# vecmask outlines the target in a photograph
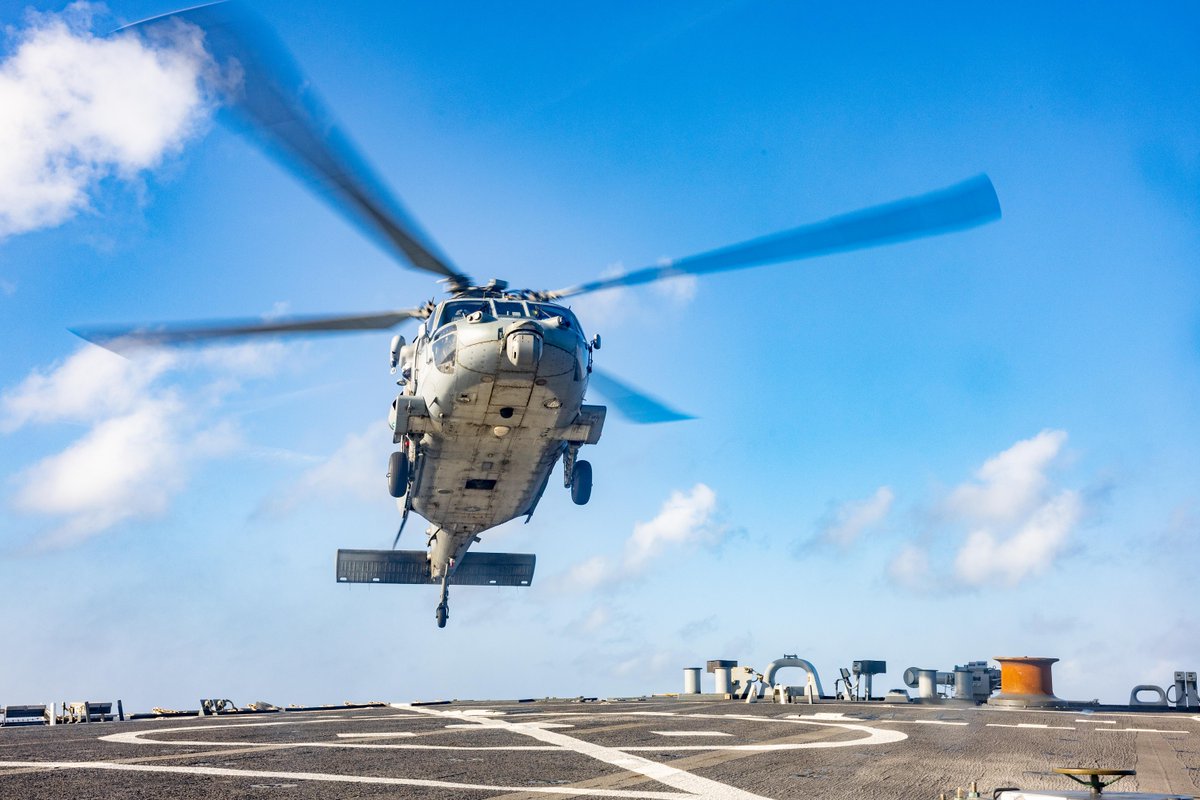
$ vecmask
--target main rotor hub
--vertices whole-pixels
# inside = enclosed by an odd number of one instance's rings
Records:
[[[546,293],[527,289],[509,289],[507,281],[493,278],[483,285],[469,285],[449,286],[449,291],[454,299],[463,298],[467,299],[482,298],[517,300],[528,300],[541,301],[546,299]]]

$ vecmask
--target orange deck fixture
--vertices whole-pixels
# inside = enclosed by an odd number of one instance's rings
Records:
[[[1000,704],[1026,706],[1051,706],[1066,705],[1065,701],[1054,696],[1053,691],[1051,666],[1060,659],[1054,658],[1021,656],[1023,657],[993,657],[1001,666],[1001,691],[991,702]]]

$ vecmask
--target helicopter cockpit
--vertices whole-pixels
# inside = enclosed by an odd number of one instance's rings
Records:
[[[500,319],[526,319],[545,320],[561,317],[569,324],[566,326],[581,332],[577,319],[569,309],[555,304],[511,299],[493,299],[482,298],[478,299],[451,300],[443,303],[430,327],[430,331],[438,331],[444,326],[457,320],[466,318],[478,311],[482,311],[485,316]]]

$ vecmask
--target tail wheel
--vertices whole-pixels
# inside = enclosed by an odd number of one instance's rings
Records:
[[[584,505],[588,503],[592,489],[592,469],[589,461],[581,460],[575,463],[572,475],[572,480],[570,489],[572,501],[577,505]]]
[[[399,498],[405,495],[407,490],[409,471],[409,461],[406,453],[397,451],[392,453],[389,460],[388,483],[389,492],[393,498]]]

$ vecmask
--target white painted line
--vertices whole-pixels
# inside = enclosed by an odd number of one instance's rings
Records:
[[[385,720],[392,721],[419,718],[415,715],[389,715],[387,716],[361,717],[353,720],[341,717],[330,717],[315,719],[295,719],[284,721],[235,722],[182,726],[158,729],[158,731],[144,731],[137,735],[144,735],[150,733],[168,733],[184,731],[203,731],[232,728],[236,729],[260,727],[272,727],[288,725],[315,725],[351,721],[374,721]],[[110,737],[98,737],[103,741]]]
[[[1097,729],[1098,731],[1113,732],[1128,732],[1139,733],[1146,732],[1150,733],[1175,734],[1182,734],[1186,735],[1190,731],[1178,730],[1165,730],[1151,729],[1129,728],[1119,729],[1109,728],[1107,729]]]
[[[878,724],[954,724],[954,726],[965,726],[972,723],[953,720],[865,720],[861,717],[849,717],[844,714],[835,714],[829,711],[829,714],[788,714],[784,720],[824,720],[836,722],[874,722]]]
[[[526,745],[507,745],[487,746],[457,745],[348,742],[343,741],[333,742],[308,741],[304,742],[262,742],[162,739],[145,738],[169,732],[162,730],[151,731],[127,732],[98,737],[100,740],[123,744],[145,744],[201,747],[260,748],[264,750],[304,747],[313,748],[400,750],[492,751],[543,751],[557,749],[552,746]],[[170,731],[194,730],[220,726],[177,727]]]
[[[985,704],[976,708],[976,712],[1001,715],[1008,714],[1047,714],[1051,715],[1080,714],[1087,714],[1091,713],[1102,714],[1107,717],[1135,717],[1142,720],[1155,718],[1162,719],[1169,719],[1176,722],[1180,721],[1180,715],[1173,713],[1163,713],[1157,714],[1144,711],[1115,711],[1107,710],[1100,712],[1090,712],[1086,710],[1074,709],[1059,710],[1047,708],[1018,708],[990,707]],[[909,710],[916,710],[914,706]]]
[[[1106,724],[1117,724],[1115,720],[1086,719],[1075,719],[1074,722],[1079,723]]]
[[[963,721],[933,720],[880,720],[874,721],[878,724],[908,724],[931,725],[962,726],[968,726],[969,722]]]
[[[658,745],[636,746],[620,748],[625,752],[666,752],[697,751],[765,752],[771,752],[848,746],[859,744],[864,740],[856,740],[847,742],[818,742],[796,743],[760,744],[726,745],[713,744],[705,745],[670,745],[666,744]]]
[[[804,719],[735,714],[687,714],[656,712],[579,713],[571,716],[602,717],[607,720],[622,716],[651,716],[828,727],[866,734],[854,740],[779,744],[658,746],[621,749],[602,746],[547,729],[563,726],[546,720],[522,722],[502,719],[490,710],[453,711],[397,704],[392,707],[408,713],[384,718],[398,721],[418,716],[462,721],[479,730],[501,730],[526,736],[545,744],[496,747],[362,742],[232,742],[196,741],[165,738],[167,734],[225,728],[257,727],[328,722],[334,719],[211,724],[110,734],[99,739],[121,743],[213,747],[253,747],[267,750],[300,747],[319,748],[540,751],[568,751],[584,755],[684,792],[642,791],[563,786],[543,787],[493,786],[411,778],[372,777],[337,774],[277,772],[178,765],[119,764],[112,762],[0,762],[0,766],[48,769],[90,769],[158,773],[212,775],[281,780],[323,781],[467,789],[505,793],[529,792],[539,794],[668,800],[764,800],[761,796],[636,755],[631,751],[678,750],[736,750],[753,752],[855,746],[901,741],[908,737],[900,731],[870,727],[843,715]],[[377,737],[403,738],[408,732],[335,734],[339,739]],[[664,735],[723,735],[717,731],[685,732],[658,732]]]
[[[1070,726],[1053,726],[1042,724],[1027,723],[1013,724],[987,723],[986,727],[999,727],[1004,728],[1027,729],[1052,730],[1075,730],[1075,728]]]
[[[651,733],[661,736],[672,737],[728,737],[733,735],[729,733],[717,731],[651,731]]]
[[[389,738],[412,737],[417,735],[412,732],[377,732],[373,733],[337,733],[336,736],[340,738]]]
[[[550,729],[548,728],[572,728],[576,726],[566,723],[558,723],[538,720],[520,724]],[[447,724],[443,727],[447,729],[486,730],[500,730],[496,728],[482,728],[478,723],[472,722],[467,723],[453,723]]]
[[[0,768],[20,768],[100,770],[165,774],[184,774],[244,778],[328,782],[460,789],[507,793],[530,793],[577,796],[594,796],[620,798],[636,798],[640,800],[693,800],[689,795],[673,792],[639,791],[562,786],[548,787],[524,786],[499,786],[418,779],[319,773],[249,770],[196,766],[173,766],[119,763],[99,761],[93,762],[38,762],[0,761]]]
[[[796,725],[809,725],[821,727],[832,727],[863,732],[868,734],[865,738],[836,742],[815,742],[786,745],[787,749],[814,748],[823,748],[882,744],[903,741],[909,737],[902,732],[856,724],[846,721],[822,721],[794,718],[779,718],[744,715],[723,715],[719,717],[701,714],[682,715],[693,718],[713,718],[734,719],[757,722],[772,722]]]
[[[481,725],[498,726],[597,760],[627,771],[634,772],[668,786],[708,800],[765,800],[761,796],[687,772],[671,766],[612,748],[574,738],[565,734],[518,723],[512,723],[496,719],[479,719]],[[437,715],[441,713],[432,709],[426,712]]]

